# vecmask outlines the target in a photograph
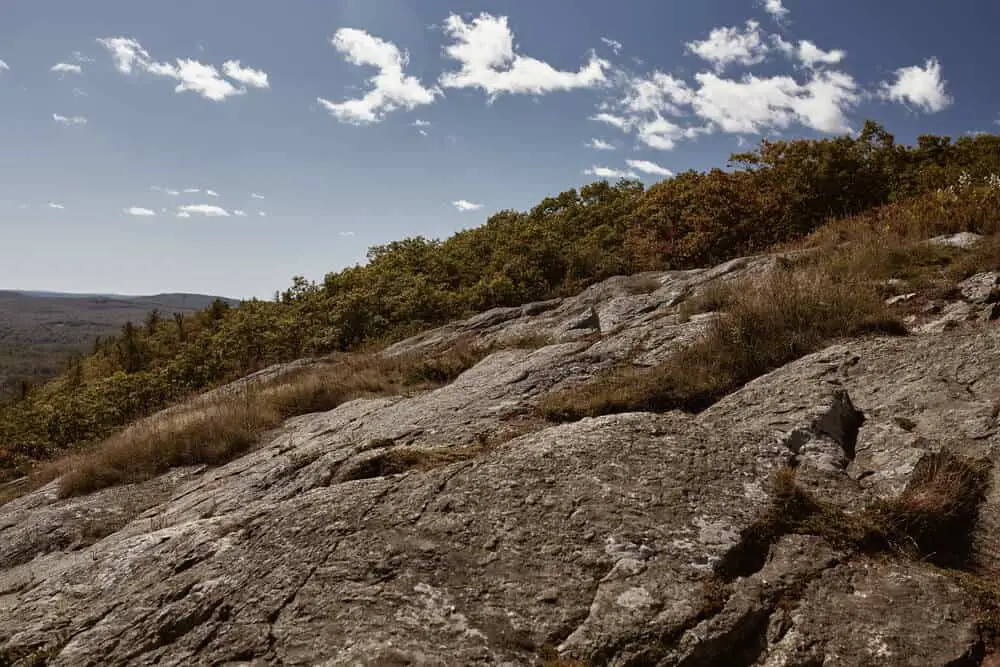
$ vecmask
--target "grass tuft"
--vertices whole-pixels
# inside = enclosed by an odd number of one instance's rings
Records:
[[[569,421],[589,416],[632,411],[661,411],[676,409],[697,412],[755,378],[815,350],[837,338],[876,333],[905,335],[905,326],[889,311],[874,284],[859,280],[842,280],[825,267],[803,267],[795,269],[778,269],[762,279],[736,285],[726,292],[710,292],[706,297],[715,304],[725,304],[728,310],[709,324],[703,337],[653,369],[639,370],[625,365],[582,386],[549,395],[540,406],[548,420]]]

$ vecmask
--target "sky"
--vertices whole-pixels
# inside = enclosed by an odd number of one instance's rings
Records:
[[[527,210],[545,197],[601,179],[639,178],[649,185],[684,170],[724,167],[730,154],[749,149],[765,137],[824,137],[856,132],[868,118],[882,123],[904,143],[926,133],[955,136],[1000,130],[1000,87],[991,84],[1000,4],[993,0],[946,3],[905,0],[702,0],[508,0],[177,0],[155,3],[126,0],[5,0],[0,6],[0,289],[138,294],[196,292],[240,298],[268,297],[299,275],[320,282],[326,273],[364,262],[368,247],[408,237],[444,238],[506,209]]]

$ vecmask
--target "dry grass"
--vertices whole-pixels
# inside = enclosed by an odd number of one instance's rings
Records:
[[[753,571],[762,564],[770,546],[781,536],[787,534],[816,535],[841,548],[862,553],[889,553],[932,563],[943,567],[967,569],[973,566],[973,538],[975,526],[987,486],[989,465],[943,451],[925,455],[917,464],[904,491],[896,498],[878,502],[856,513],[847,513],[842,509],[819,501],[796,484],[796,468],[782,468],[773,476],[771,492],[772,505],[762,519],[744,533],[741,542],[744,548],[734,550],[719,566],[719,574],[728,579]]]
[[[38,482],[60,477],[60,496],[65,497],[83,494],[116,485],[144,481],[175,467],[200,464],[215,465],[227,462],[249,450],[263,434],[293,416],[329,410],[353,399],[433,388],[449,382],[493,351],[462,343],[443,353],[429,357],[401,356],[386,358],[375,355],[350,355],[332,363],[315,365],[267,383],[247,386],[237,392],[220,393],[209,403],[202,403],[139,423],[89,449],[53,462],[35,474]]]
[[[896,292],[889,280],[902,280],[907,291],[918,291],[930,298],[954,298],[957,282],[981,271],[1000,269],[1000,191],[979,188],[962,193],[936,193],[880,208],[864,215],[830,223],[805,240],[780,249],[785,251],[812,250],[795,260],[780,262],[770,274],[760,279],[710,286],[681,305],[677,313],[682,323],[696,313],[725,311],[709,325],[704,336],[657,368],[642,371],[627,364],[580,387],[548,396],[540,408],[548,419],[562,421],[618,412],[679,409],[698,412],[746,382],[841,338],[874,333],[901,335],[907,333],[901,319],[906,306],[886,307],[884,300]],[[926,240],[935,236],[971,230],[986,237],[970,251],[926,244]]]
[[[938,565],[961,568],[967,567],[973,555],[972,542],[980,505],[984,499],[988,478],[989,462],[970,461],[943,451],[927,455],[918,462],[903,493],[893,501],[876,505],[868,513],[871,520],[878,525],[894,547],[900,550],[912,552]]]
[[[766,277],[733,287],[723,298],[717,293],[711,297],[727,304],[727,312],[709,324],[704,337],[673,355],[667,362],[651,370],[637,370],[627,365],[586,385],[548,396],[542,406],[543,415],[552,420],[574,420],[582,417],[628,411],[701,410],[752,379],[817,349],[837,338],[873,333],[904,334],[905,327],[890,313],[876,287],[864,279],[846,280],[833,274],[826,266],[779,267]]]

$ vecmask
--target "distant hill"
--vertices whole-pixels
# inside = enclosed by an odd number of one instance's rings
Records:
[[[36,383],[52,378],[64,369],[66,361],[74,352],[90,352],[95,338],[116,334],[126,321],[141,322],[148,312],[155,309],[168,316],[175,312],[189,313],[206,308],[218,297],[199,294],[172,293],[142,296],[107,294],[82,294],[34,291],[0,290],[0,395],[13,390],[23,380]],[[230,305],[238,305],[238,299],[221,298]]]

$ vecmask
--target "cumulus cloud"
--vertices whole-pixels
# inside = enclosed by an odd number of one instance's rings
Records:
[[[237,209],[233,211],[233,215],[239,217],[246,217],[247,215],[246,211],[238,209]]]
[[[605,37],[601,37],[601,41],[610,48],[615,55],[619,55],[620,52],[623,47],[622,43],[616,40],[610,39]]]
[[[736,27],[721,27],[712,29],[705,40],[687,42],[686,49],[703,59],[713,64],[717,72],[721,72],[730,64],[737,63],[748,66],[760,63],[766,58],[769,48],[762,35],[759,23],[753,20],[748,20],[743,31]]]
[[[50,209],[60,210],[64,210],[65,206],[61,204],[52,202],[48,203],[48,205]]]
[[[668,74],[655,70],[648,79],[636,78],[631,81],[624,99],[621,105],[625,111],[635,114],[648,113],[660,113],[681,114],[681,108],[690,104],[694,95],[687,83]]]
[[[782,0],[763,0],[763,9],[776,20],[781,21],[785,19],[789,13],[789,10],[783,6]]]
[[[262,195],[255,192],[251,194],[251,198],[254,199],[263,200],[265,197]]]
[[[655,71],[647,78],[635,77],[627,83],[624,98],[616,105],[615,112],[602,111],[590,117],[594,120],[605,123],[627,133],[634,132],[642,143],[651,148],[662,150],[672,150],[680,139],[693,138],[706,131],[702,126],[683,126],[670,120],[666,116],[678,116],[688,113],[695,94],[686,83],[668,74]]]
[[[210,189],[206,189],[205,192],[206,195],[214,197],[218,197],[220,195],[215,191]]]
[[[187,217],[193,214],[203,215],[209,217],[229,217],[230,213],[226,210],[218,206],[205,204],[198,204],[194,205],[187,205],[179,207],[178,212],[178,217]],[[180,215],[184,213],[189,214],[186,216]]]
[[[410,124],[415,127],[427,127],[432,124],[428,121],[417,119]]]
[[[214,66],[191,59],[177,59],[174,64],[154,62],[146,65],[146,71],[152,74],[173,79],[178,82],[174,89],[176,93],[193,92],[209,100],[219,102],[234,96],[246,94],[246,88],[240,88],[223,78]]]
[[[885,99],[915,106],[928,113],[935,113],[943,110],[953,103],[953,98],[945,91],[946,81],[942,79],[941,65],[936,58],[929,58],[923,67],[917,66],[902,67],[895,71],[895,81],[882,83],[880,93]]]
[[[846,132],[850,130],[847,113],[861,101],[862,93],[852,76],[841,71],[809,70],[807,79],[800,81],[788,75],[765,77],[748,74],[738,79],[726,78],[710,71],[697,73],[691,85],[668,74],[654,72],[646,77],[635,77],[628,82],[622,99],[590,118],[636,135],[640,142],[651,148],[670,151],[681,140],[694,138],[713,131],[741,134],[756,134],[770,130],[784,129],[795,123],[826,133]]]
[[[415,77],[404,74],[404,69],[409,61],[409,54],[392,43],[373,36],[362,30],[351,28],[344,28],[337,31],[330,42],[353,65],[374,67],[378,72],[369,79],[369,89],[363,97],[336,102],[321,98],[316,99],[333,117],[342,122],[359,125],[382,121],[386,114],[401,108],[409,110],[432,103],[439,92],[436,88],[427,88]]]
[[[150,209],[141,207],[134,206],[124,209],[124,213],[127,215],[139,217],[151,217],[156,215],[156,212]]]
[[[62,74],[79,74],[82,72],[82,68],[79,64],[63,63],[58,63],[51,67],[49,71]]]
[[[627,159],[626,162],[629,167],[636,170],[647,174],[666,177],[671,177],[675,174],[670,170],[650,161],[645,160]]]
[[[176,215],[176,217],[181,218],[189,218],[191,217],[191,213],[183,210],[180,210]]]
[[[461,199],[456,201],[452,202],[452,204],[455,208],[461,212],[465,212],[478,210],[482,208],[483,204],[474,203],[464,199]]]
[[[539,95],[552,92],[601,86],[607,82],[606,70],[611,67],[608,62],[591,53],[588,61],[576,71],[562,71],[543,61],[516,53],[514,47],[514,36],[508,25],[508,17],[482,13],[468,23],[457,15],[450,15],[444,22],[444,32],[453,41],[443,49],[445,56],[460,63],[460,70],[443,73],[438,81],[442,87],[455,89],[480,88],[492,100],[504,93]]]
[[[267,215],[268,214],[264,211],[260,210],[257,211],[258,216],[262,217],[266,217]]]
[[[861,100],[857,85],[851,75],[841,72],[814,72],[806,83],[800,83],[788,76],[760,77],[748,75],[739,80],[722,79],[711,73],[698,73],[695,78],[701,84],[695,95],[693,106],[698,115],[726,133],[758,133],[770,129],[785,129],[795,122],[822,132],[833,133],[851,131],[845,113]]]
[[[240,60],[228,60],[223,63],[223,73],[228,77],[233,80],[246,85],[257,88],[269,88],[269,79],[268,74],[264,71],[242,66]]]
[[[87,118],[80,116],[71,116],[69,117],[54,113],[52,117],[55,122],[68,127],[73,126],[81,126],[87,124]]]
[[[243,85],[237,86],[225,78],[214,65],[203,63],[193,59],[179,58],[173,63],[155,62],[136,39],[124,37],[111,37],[96,40],[111,53],[118,71],[124,74],[131,74],[135,71],[142,71],[155,76],[173,79],[178,83],[174,89],[176,93],[193,92],[210,101],[223,101],[231,97],[242,95],[247,92],[247,85],[259,88],[268,88],[267,74],[262,71],[242,66],[238,60],[226,61],[222,67],[227,77]]]
[[[604,179],[637,179],[638,175],[634,172],[630,171],[624,171],[602,166],[595,165],[583,171],[584,175],[590,175]]]
[[[0,59],[0,72],[7,71],[11,70],[9,66],[4,60]]]
[[[596,150],[607,151],[611,151],[616,150],[616,147],[610,143],[597,138],[593,138],[585,144],[588,147]]]
[[[817,66],[839,64],[846,56],[846,51],[839,49],[825,51],[809,40],[800,40],[797,45],[785,40],[779,35],[773,35],[771,39],[777,49],[788,57],[798,61],[807,68],[816,68]]]

